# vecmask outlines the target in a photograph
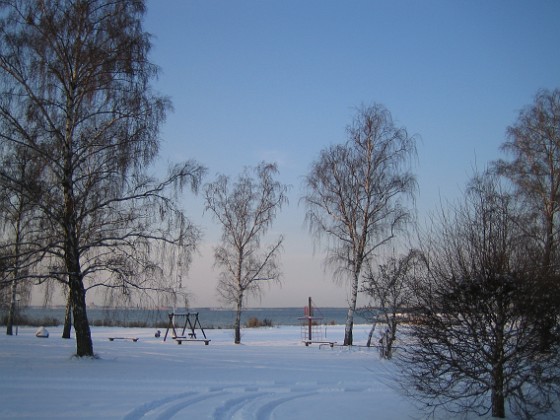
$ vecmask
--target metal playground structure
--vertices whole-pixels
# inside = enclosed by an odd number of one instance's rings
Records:
[[[337,343],[327,339],[327,335],[326,324],[323,323],[324,318],[319,309],[314,306],[310,296],[308,299],[308,305],[304,309],[304,316],[297,319],[301,320],[301,338],[303,343],[307,346],[314,343],[320,344],[328,344],[331,348]]]

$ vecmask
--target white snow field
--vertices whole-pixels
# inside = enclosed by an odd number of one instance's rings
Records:
[[[232,330],[205,330],[211,342],[208,346],[201,342],[177,344],[171,339],[155,338],[153,329],[91,327],[97,359],[73,357],[76,341],[60,339],[62,328],[49,328],[49,338],[35,337],[36,328],[20,327],[18,336],[0,335],[0,418],[5,419],[217,419],[320,419],[324,420],[391,419],[407,419],[424,417],[400,391],[396,379],[398,375],[393,363],[380,359],[375,349],[320,346],[315,343],[307,347],[300,341],[300,327],[287,327],[243,329],[242,345],[234,345]],[[328,340],[342,340],[344,326],[333,326],[327,330]],[[354,338],[358,342],[366,342],[368,326],[355,326]],[[126,340],[109,341],[109,337],[139,338],[137,342]]]

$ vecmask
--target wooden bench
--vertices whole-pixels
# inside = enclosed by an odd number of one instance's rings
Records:
[[[334,341],[323,341],[307,340],[302,341],[304,342],[305,346],[310,346],[308,345],[312,344],[329,345],[330,347],[334,347],[334,345],[338,342]]]
[[[109,341],[120,340],[129,340],[135,342],[136,342],[140,339],[137,337],[108,337]]]
[[[209,345],[210,339],[197,339],[186,337],[175,337],[173,338],[179,345],[183,342],[204,342],[205,345]]]

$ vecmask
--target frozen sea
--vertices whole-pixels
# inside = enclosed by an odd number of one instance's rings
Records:
[[[133,323],[148,326],[152,326],[164,324],[168,321],[168,314],[175,311],[181,313],[198,313],[201,325],[205,328],[230,328],[233,324],[235,314],[233,310],[225,308],[169,308],[154,310],[130,308],[126,309],[94,307],[88,307],[87,313],[90,323],[100,325],[110,325],[117,324],[126,325]],[[245,308],[242,314],[242,325],[252,318],[256,318],[261,321],[268,320],[275,326],[292,326],[301,324],[300,318],[304,316],[304,307],[288,307],[284,308]],[[33,320],[50,319],[56,319],[61,325],[64,320],[64,307],[47,308],[37,307],[29,307],[22,311],[23,316]],[[347,308],[317,308],[314,313],[315,317],[319,318],[318,322],[326,324],[344,324],[347,312]],[[357,314],[356,319],[357,324],[366,321]]]

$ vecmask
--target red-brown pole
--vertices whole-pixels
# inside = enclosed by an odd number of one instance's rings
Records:
[[[309,297],[308,302],[308,338],[310,342],[312,339],[312,320],[313,314],[312,303],[312,299],[313,298]]]

